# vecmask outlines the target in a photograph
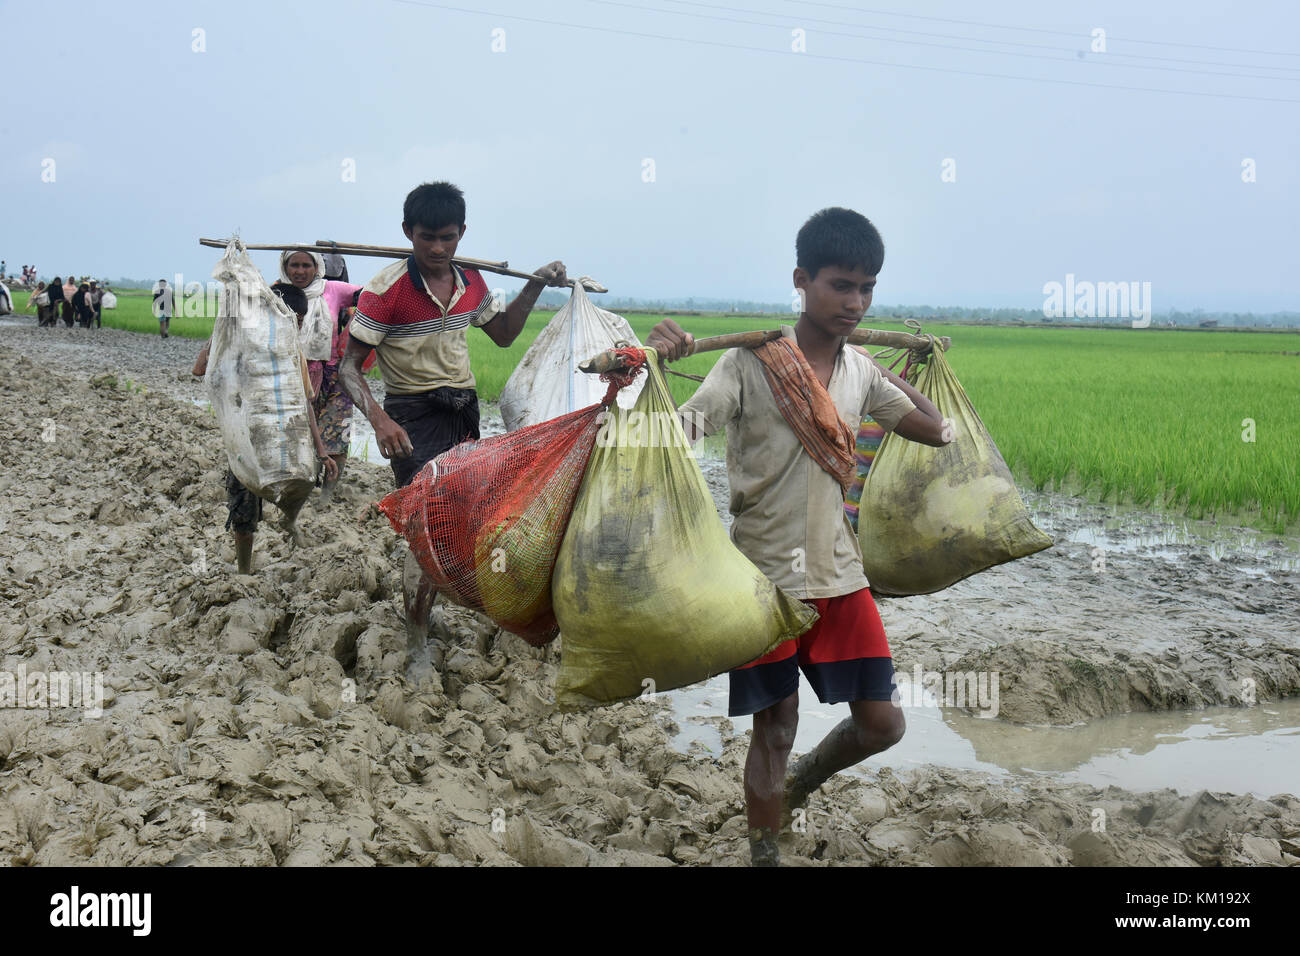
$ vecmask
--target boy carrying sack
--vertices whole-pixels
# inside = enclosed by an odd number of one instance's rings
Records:
[[[753,865],[778,865],[776,837],[787,815],[832,775],[892,746],[902,738],[906,724],[897,702],[890,649],[864,573],[858,543],[844,510],[844,493],[854,477],[854,436],[864,415],[905,438],[936,447],[945,444],[942,416],[924,396],[845,342],[868,311],[884,253],[882,238],[868,219],[849,209],[827,208],[813,215],[797,233],[794,284],[803,296],[803,309],[795,327],[782,327],[782,337],[755,350],[733,349],[724,353],[691,400],[678,410],[692,441],[726,428],[733,542],[775,585],[816,608],[821,617],[808,632],[730,674],[729,716],[753,714],[753,734],[743,775]],[[797,727],[800,668],[823,704],[849,703],[851,714],[795,765],[787,781],[786,770]],[[694,340],[670,319],[654,327],[646,342],[668,360],[685,356]]]

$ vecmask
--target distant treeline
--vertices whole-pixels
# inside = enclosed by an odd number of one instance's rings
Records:
[[[873,304],[869,316],[900,321],[909,318],[936,321],[985,322],[993,324],[1014,323],[1064,325],[1102,325],[1131,326],[1131,319],[1089,319],[1045,318],[1041,309],[990,308],[986,307],[885,305]],[[676,313],[720,313],[755,315],[792,316],[791,304],[708,298],[662,299],[655,300],[599,295],[592,298],[601,307],[613,312]],[[1300,312],[1292,311],[1265,314],[1172,309],[1152,314],[1152,326],[1198,326],[1211,323],[1219,326],[1300,327]],[[559,308],[568,298],[567,294],[548,289],[538,301],[541,308]]]
[[[1130,319],[1092,319],[1045,318],[1041,309],[988,308],[951,306],[872,305],[870,315],[879,319],[902,320],[908,318],[970,322],[1070,325],[1101,325],[1131,326]],[[610,311],[660,314],[679,313],[715,313],[754,315],[792,316],[791,304],[719,298],[645,299],[593,294],[593,302]],[[1152,314],[1152,326],[1198,326],[1212,323],[1219,326],[1271,327],[1300,327],[1300,312],[1251,313],[1172,309]],[[569,293],[549,288],[539,297],[538,308],[545,310],[559,309],[568,301]],[[113,288],[151,290],[155,281],[121,278],[109,283]]]

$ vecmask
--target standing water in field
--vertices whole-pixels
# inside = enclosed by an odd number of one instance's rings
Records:
[[[249,258],[240,240],[232,239],[212,276],[225,284],[222,305],[214,325],[206,379],[212,406],[220,428],[231,472],[247,489],[284,511],[286,531],[297,541],[295,519],[313,487],[317,465],[308,417],[308,401],[302,375],[296,317],[271,290]]]

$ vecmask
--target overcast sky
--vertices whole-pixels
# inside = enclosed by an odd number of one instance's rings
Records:
[[[782,0],[560,0],[247,2],[243,1],[1,4],[7,79],[0,118],[0,253],[11,272],[33,261],[43,273],[207,279],[219,253],[197,246],[198,237],[241,233],[248,242],[340,240],[399,245],[402,198],[418,182],[447,178],[466,189],[469,227],[460,252],[532,269],[556,257],[625,296],[790,300],[795,233],[807,215],[827,205],[849,205],[873,219],[887,242],[876,302],[886,304],[1041,307],[1047,281],[1150,281],[1154,307],[1262,312],[1300,308],[1296,287],[1300,202],[1300,9],[1294,3],[1173,2],[879,2],[881,7]],[[383,261],[352,259],[353,280],[369,276]],[[1093,52],[1096,28],[1105,31],[1105,52]]]

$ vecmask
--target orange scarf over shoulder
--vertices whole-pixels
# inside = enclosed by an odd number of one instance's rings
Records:
[[[789,338],[783,336],[752,350],[761,363],[779,409],[809,455],[846,490],[852,482],[855,470],[855,434],[839,414],[826,388],[820,381],[797,345]]]

